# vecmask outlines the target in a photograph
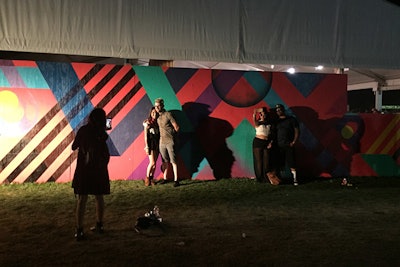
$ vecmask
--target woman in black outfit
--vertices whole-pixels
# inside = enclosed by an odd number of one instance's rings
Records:
[[[158,113],[153,106],[148,117],[143,123],[144,128],[145,150],[149,158],[149,163],[146,171],[145,186],[155,185],[154,178],[154,174],[156,167],[156,162],[159,155],[159,148],[160,134],[158,125],[157,121]]]
[[[109,151],[106,142],[108,136],[106,132],[106,114],[103,109],[97,108],[90,113],[88,123],[79,129],[72,145],[73,150],[79,149],[78,152],[77,164],[72,183],[72,186],[77,197],[76,218],[76,231],[75,238],[79,241],[84,239],[83,225],[84,217],[88,195],[95,195],[96,205],[96,215],[97,219],[96,226],[91,228],[92,231],[103,232],[104,200],[103,195],[110,194],[110,186],[108,168],[108,164],[110,157]]]

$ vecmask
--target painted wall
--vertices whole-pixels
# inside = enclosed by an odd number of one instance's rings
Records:
[[[144,178],[148,159],[145,153],[142,122],[147,116],[155,98],[164,97],[166,108],[174,113],[181,127],[178,158],[179,162],[179,174],[180,178],[207,179],[254,176],[251,145],[254,134],[251,116],[254,108],[264,106],[271,107],[280,102],[300,120],[301,134],[297,149],[299,175],[305,179],[320,177],[332,177],[353,175],[386,176],[399,175],[400,125],[400,115],[360,114],[346,114],[347,102],[347,75],[325,74],[292,74],[273,72],[258,72],[150,67],[123,65],[102,65],[79,63],[66,63],[0,60],[0,183],[45,182],[51,181],[64,182],[71,181],[75,168],[77,152],[71,152],[71,144],[77,130],[84,124],[93,107],[102,107],[113,120],[113,128],[109,133],[109,147],[112,155],[109,167],[111,180],[135,180]],[[160,169],[155,175],[161,177]]]

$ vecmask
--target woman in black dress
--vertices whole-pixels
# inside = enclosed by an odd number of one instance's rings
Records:
[[[154,178],[154,174],[156,167],[156,162],[159,155],[159,145],[160,135],[159,128],[157,122],[158,114],[154,107],[151,108],[148,118],[143,122],[144,130],[145,148],[144,148],[149,158],[149,163],[146,171],[145,186],[155,185]]]
[[[103,195],[110,194],[110,186],[108,168],[108,164],[110,157],[109,151],[106,142],[108,136],[106,132],[106,114],[104,110],[100,108],[96,108],[90,113],[88,123],[80,128],[77,133],[74,141],[72,145],[73,150],[79,149],[78,152],[77,164],[72,183],[72,186],[77,197],[76,220],[76,232],[75,236],[78,241],[84,239],[83,225],[84,217],[88,195],[95,195],[96,203],[96,215],[97,219],[96,226],[91,228],[92,231],[103,232],[104,200]]]

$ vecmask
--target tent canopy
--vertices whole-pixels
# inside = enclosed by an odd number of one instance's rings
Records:
[[[71,1],[61,0],[48,1],[0,0],[0,50],[11,51],[105,57],[132,59],[145,58],[180,61],[208,61],[257,64],[282,64],[313,65],[321,64],[333,67],[400,69],[400,7],[391,1],[381,0],[335,0],[331,1],[311,0],[296,1],[288,0],[206,0],[198,1],[176,0],[80,0]]]

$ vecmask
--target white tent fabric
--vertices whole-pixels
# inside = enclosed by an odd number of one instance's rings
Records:
[[[0,50],[42,53],[113,57],[132,59],[137,58],[201,61],[217,61],[238,63],[324,65],[328,66],[343,67],[400,69],[400,7],[385,0],[220,0],[78,0],[71,1],[65,0],[0,0]]]

